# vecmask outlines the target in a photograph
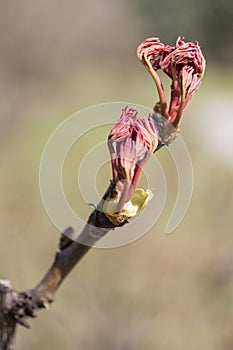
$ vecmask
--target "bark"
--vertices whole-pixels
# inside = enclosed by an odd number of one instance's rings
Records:
[[[10,281],[6,280],[0,280],[0,350],[11,350],[15,349],[14,345],[15,331],[18,324],[30,329],[28,318],[36,317],[39,309],[48,309],[53,301],[56,293],[59,287],[69,273],[85,255],[91,248],[94,244],[111,230],[117,227],[125,225],[128,221],[119,221],[115,224],[111,223],[101,210],[101,202],[98,207],[93,211],[78,238],[78,242],[72,240],[68,237],[72,234],[73,229],[70,226],[62,235],[59,244],[59,249],[55,256],[53,263],[45,275],[35,288],[21,292],[15,291]],[[170,123],[160,116],[156,106],[153,116],[159,132],[159,144],[156,151],[162,147],[172,142],[176,136],[177,132],[170,124]],[[103,200],[109,197],[113,198],[114,194],[115,185],[111,182],[103,198]]]
[[[95,209],[90,216],[87,223],[79,236],[78,241],[85,242],[85,245],[69,239],[69,234],[72,233],[72,228],[68,228],[61,237],[59,244],[59,249],[55,256],[53,263],[45,275],[35,288],[21,292],[17,292],[13,287],[10,281],[6,280],[0,280],[0,350],[10,350],[15,349],[14,344],[15,333],[17,324],[30,328],[28,318],[32,318],[37,316],[37,311],[41,309],[48,309],[53,301],[57,290],[65,278],[74,267],[99,239],[108,233],[114,227],[104,214]]]

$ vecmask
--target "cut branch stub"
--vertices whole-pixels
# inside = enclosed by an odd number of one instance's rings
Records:
[[[14,337],[16,325],[17,322],[11,312],[12,308],[12,306],[14,303],[15,293],[13,289],[13,287],[10,281],[6,280],[0,280],[0,349],[3,350],[13,350],[14,348]]]

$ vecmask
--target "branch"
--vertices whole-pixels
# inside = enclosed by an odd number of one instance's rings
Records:
[[[113,226],[101,211],[94,210],[90,216],[85,226],[78,239],[80,242],[85,241],[86,245],[73,241],[66,236],[72,233],[72,229],[68,228],[61,237],[59,247],[59,251],[57,252],[53,263],[45,275],[36,287],[27,291],[21,292],[14,291],[12,284],[6,280],[0,280],[0,309],[1,313],[0,320],[0,350],[10,350],[14,349],[13,342],[17,323],[27,328],[31,328],[26,318],[31,317],[36,317],[36,312],[40,309],[44,308],[49,309],[50,305],[54,300],[55,295],[59,287],[69,273],[74,267],[91,248],[97,241],[113,228]]]
[[[34,304],[36,308],[49,308],[49,306],[54,300],[55,293],[68,274],[97,241],[107,234],[114,226],[109,221],[103,213],[95,209],[90,216],[87,223],[78,238],[78,242],[85,242],[85,244],[79,243],[68,238],[68,236],[73,232],[72,228],[68,228],[61,237],[59,246],[59,250],[56,254],[54,262],[39,284],[33,289],[28,292],[32,297]]]
[[[15,349],[14,344],[14,337],[17,324],[30,328],[28,318],[36,317],[39,309],[48,309],[55,298],[55,295],[59,287],[69,273],[98,240],[105,236],[108,232],[116,227],[123,226],[128,222],[127,219],[119,221],[113,224],[99,208],[102,202],[108,198],[114,198],[115,184],[111,182],[98,207],[91,214],[84,228],[78,237],[78,243],[69,238],[74,233],[71,227],[67,228],[60,238],[59,249],[51,266],[45,275],[35,288],[21,292],[14,290],[10,281],[0,279],[0,350],[11,350]],[[161,117],[156,111],[152,116],[159,132],[159,144],[157,150],[173,141],[177,133],[175,129],[170,124],[166,119]]]

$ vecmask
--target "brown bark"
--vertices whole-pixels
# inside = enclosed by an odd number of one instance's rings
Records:
[[[16,325],[16,321],[10,312],[12,304],[13,301],[15,297],[15,293],[11,284],[10,281],[6,280],[0,280],[0,349],[3,350],[13,350],[14,348],[14,337]]]
[[[72,240],[68,238],[73,228],[68,228],[61,237],[59,247],[59,251],[56,253],[54,261],[45,275],[36,287],[27,291],[19,292],[15,291],[10,281],[0,279],[0,350],[10,350],[14,349],[14,336],[17,324],[30,328],[27,318],[32,317],[36,317],[36,312],[40,309],[44,308],[48,309],[50,305],[54,300],[55,294],[61,284],[65,278],[74,267],[99,239],[111,230],[113,226],[105,216],[104,213],[94,210],[90,216],[87,223],[78,238],[79,242],[85,242],[85,245]]]

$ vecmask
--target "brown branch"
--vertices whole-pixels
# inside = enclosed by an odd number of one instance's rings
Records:
[[[37,316],[37,311],[41,309],[48,309],[53,301],[56,293],[60,285],[68,274],[97,241],[107,234],[111,230],[118,226],[123,226],[127,221],[114,225],[110,222],[102,211],[95,209],[90,216],[87,223],[78,237],[76,242],[68,237],[73,235],[73,230],[70,226],[62,235],[59,244],[59,249],[51,266],[45,275],[36,287],[27,291],[19,292],[13,289],[11,282],[6,280],[0,280],[0,350],[10,350],[14,349],[14,336],[17,324],[30,328],[27,318]],[[111,182],[102,200],[105,200],[114,191],[115,185]]]
[[[24,292],[16,292],[9,281],[4,280],[0,280],[0,309],[1,313],[0,320],[0,350],[7,350],[14,349],[13,342],[17,322],[27,328],[31,328],[26,318],[31,317],[36,317],[36,311],[42,308],[48,309],[50,305],[54,300],[55,294],[61,284],[65,278],[74,267],[91,248],[94,244],[114,227],[110,221],[106,217],[104,213],[95,209],[90,216],[87,223],[78,238],[79,243],[68,238],[72,232],[72,228],[68,228],[61,237],[58,251],[55,256],[54,262],[40,282],[35,288]]]
[[[73,229],[70,227],[62,234],[59,245],[59,249],[51,266],[45,275],[35,288],[21,292],[14,290],[11,282],[4,280],[0,280],[0,350],[11,350],[15,349],[14,344],[14,339],[17,323],[29,329],[28,317],[36,317],[37,311],[44,308],[48,309],[54,300],[57,290],[68,274],[97,241],[107,234],[108,232],[116,227],[125,225],[128,219],[122,220],[113,225],[108,219],[102,211],[97,208],[93,211],[88,220],[87,223],[78,237],[78,242],[72,240],[69,237],[73,236]],[[159,115],[155,108],[155,113],[152,115],[159,131],[159,144],[157,150],[163,146],[168,144],[173,141],[177,133],[167,120]],[[114,196],[115,185],[111,182],[102,200],[105,200]],[[101,208],[101,204],[97,207]]]
[[[90,216],[87,223],[78,238],[78,243],[68,238],[69,234],[72,233],[72,228],[68,228],[66,232],[62,236],[60,240],[60,249],[56,254],[54,262],[40,283],[33,289],[30,292],[33,298],[34,302],[38,308],[43,307],[48,308],[49,304],[53,302],[55,293],[65,278],[74,267],[91,248],[95,243],[110,231],[114,227],[105,216],[103,212],[99,212],[98,210],[94,210]]]

